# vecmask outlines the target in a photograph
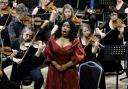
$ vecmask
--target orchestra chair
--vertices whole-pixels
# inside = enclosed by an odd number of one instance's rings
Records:
[[[101,78],[103,71],[102,67],[98,64],[92,61],[87,61],[89,62],[82,63],[79,67],[79,73],[80,85],[80,89],[98,89],[99,87],[99,83],[100,85]]]
[[[23,89],[23,86],[27,86],[31,85],[31,84],[33,81],[32,77],[29,75],[28,75],[24,77],[23,78],[21,81],[20,88]]]

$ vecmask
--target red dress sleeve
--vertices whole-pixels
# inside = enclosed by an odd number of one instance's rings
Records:
[[[51,45],[51,40],[49,38],[49,40],[44,51],[45,61],[46,62],[50,62],[53,58],[55,56],[52,55],[51,48],[50,43]]]
[[[74,64],[75,62],[77,64],[86,59],[86,55],[83,48],[81,44],[80,43],[78,44],[74,47],[74,52],[71,58]]]

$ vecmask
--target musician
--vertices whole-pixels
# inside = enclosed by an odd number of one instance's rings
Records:
[[[80,28],[79,27],[82,22],[78,17],[74,15],[74,11],[71,5],[70,4],[66,4],[63,6],[62,13],[62,14],[59,21],[58,22],[58,23],[64,20],[69,19],[73,22],[75,23],[76,27],[76,28]],[[54,34],[58,27],[57,23],[52,30],[51,34]],[[73,30],[76,32],[73,34],[77,35],[78,29]]]
[[[100,65],[101,65],[97,59],[96,54],[98,54],[98,51],[103,47],[99,46],[102,44],[99,43],[100,37],[100,35],[96,34],[91,32],[91,29],[89,25],[85,23],[84,23],[80,26],[79,35],[78,33],[78,38],[80,41],[83,47],[86,54],[86,60],[83,61],[79,64],[81,65],[83,63],[90,61],[92,61]],[[105,78],[104,73],[103,71],[102,76],[99,88],[102,89],[106,89]],[[85,86],[86,86],[86,82],[82,80],[84,80],[84,77],[86,81],[86,77],[89,77],[87,76],[81,76],[80,85],[80,89],[85,89],[84,85]],[[92,86],[89,87],[91,88],[87,87],[90,89],[91,89]],[[92,76],[92,77],[96,77],[94,76],[96,75]],[[94,85],[93,87],[95,87]]]
[[[35,36],[34,31],[32,31],[32,28],[27,26],[27,27],[24,28],[20,36],[22,38],[17,39],[14,44],[13,47],[13,49],[17,50],[17,54],[16,52],[15,55],[10,57],[13,61],[14,62],[11,75],[11,80],[17,83],[18,84],[20,84],[21,80],[26,76],[28,75],[31,76],[34,81],[34,89],[41,89],[42,85],[44,81],[43,77],[40,70],[39,66],[43,64],[44,58],[42,54],[42,50],[44,50],[45,44],[44,44],[39,40],[37,41],[34,36]]]
[[[116,2],[115,6],[117,10],[118,16],[119,18],[123,20],[126,25],[127,23],[127,17],[128,9],[128,5],[125,1],[124,3],[124,0],[116,0]]]
[[[51,1],[53,0],[40,0],[39,6],[35,7],[35,8],[32,13],[33,15],[45,13],[52,13],[52,11],[57,9],[53,2]]]
[[[22,31],[25,26],[23,22],[22,21],[26,16],[28,14],[28,10],[26,6],[22,3],[20,5],[19,3],[16,7],[16,15],[12,20],[9,25],[7,29],[8,29],[8,32],[10,40],[10,45],[12,45],[14,40],[18,38],[19,38],[20,35]]]
[[[128,4],[122,0],[116,0],[116,8],[119,14],[120,13],[128,13]]]
[[[1,0],[0,3],[0,12],[1,10],[0,17],[0,23],[1,21],[0,25],[3,26],[8,26],[8,25],[12,19],[12,14],[10,9],[12,9],[16,7],[17,3],[7,0]],[[14,10],[14,12],[15,12],[15,11]]]
[[[44,19],[44,21],[40,27],[40,31],[38,35],[38,38],[43,41],[46,42],[47,42],[47,41],[51,35],[51,29],[52,29],[54,24],[57,17],[57,9],[52,0],[40,0],[40,4],[39,2],[40,5],[36,7],[35,8],[32,13],[32,15],[36,15],[42,19],[43,21]],[[43,19],[42,17],[43,15]],[[37,27],[36,25],[35,27]]]
[[[122,22],[123,21],[119,19],[117,13],[117,9],[113,6],[109,8],[109,13],[110,19],[99,26],[99,28],[96,28],[96,31],[100,33],[98,34],[101,34],[103,39],[101,41],[102,44],[107,45],[122,45],[123,43],[123,36],[125,24]],[[102,58],[99,58],[99,59],[101,63],[102,65],[103,63],[104,70],[108,72],[111,72],[118,71],[122,70],[122,67],[120,61],[116,59],[112,59],[116,57],[112,57],[112,56],[110,57],[111,61],[104,61],[100,59],[104,59]],[[104,28],[107,30],[103,32],[102,33],[100,29],[101,29]],[[101,51],[101,55],[100,57],[103,55],[103,51]],[[104,56],[106,56],[105,54]]]

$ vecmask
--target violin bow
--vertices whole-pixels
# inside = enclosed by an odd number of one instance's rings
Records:
[[[38,30],[32,39],[31,42],[30,46],[28,47],[26,51],[21,60],[21,62],[22,62],[30,48],[36,37],[40,30]]]

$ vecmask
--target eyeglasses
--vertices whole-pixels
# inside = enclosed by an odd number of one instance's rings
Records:
[[[117,15],[117,13],[112,13],[111,16],[113,16]]]

